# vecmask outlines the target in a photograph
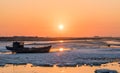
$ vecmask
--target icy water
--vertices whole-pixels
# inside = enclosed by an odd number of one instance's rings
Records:
[[[44,73],[75,73],[76,68],[77,69],[81,69],[79,70],[85,69],[85,71],[88,67],[88,70],[92,68],[93,70],[91,71],[93,72],[88,72],[90,73],[93,73],[95,69],[104,68],[106,66],[107,69],[114,69],[113,67],[116,67],[115,71],[116,69],[119,73],[120,67],[120,42],[115,40],[69,40],[65,41],[62,40],[58,41],[25,41],[25,46],[30,47],[36,46],[35,47],[48,45],[51,44],[52,46],[52,47],[49,53],[33,53],[25,54],[27,53],[17,54],[12,54],[10,51],[6,50],[5,46],[8,45],[12,45],[12,42],[3,42],[5,41],[0,42],[0,68],[1,72],[0,73],[7,73],[5,72],[7,71],[3,69],[7,69],[9,71],[9,67],[11,71],[14,71],[12,72],[7,72],[8,73],[20,73],[15,71],[18,69],[20,69],[20,71],[22,71],[21,69],[25,67],[27,70],[27,68],[31,68],[30,69],[29,71],[35,68],[38,71],[37,69],[42,69]],[[118,63],[115,66],[111,67],[111,66],[107,64],[111,63],[115,63],[114,62]],[[110,47],[106,45],[108,44],[112,44]],[[40,73],[38,72],[29,72],[30,73]],[[56,71],[57,67],[59,69],[57,70],[61,72],[58,72]],[[16,68],[14,69],[16,70],[11,70],[12,68]],[[48,72],[52,70],[55,72]],[[106,64],[104,67],[101,65],[103,65]],[[45,70],[47,67],[48,71]],[[73,68],[75,70],[72,71],[71,70],[72,70]],[[85,72],[81,72],[83,73],[89,73]],[[63,72],[61,70],[62,67],[63,71]],[[68,69],[68,72],[65,71],[67,71],[67,67]],[[29,67],[29,63],[31,66]],[[23,72],[23,73],[27,73],[27,72]],[[69,68],[69,67],[73,67],[71,68]],[[77,72],[76,73],[80,73],[78,72]],[[71,72],[69,72],[70,70]],[[26,66],[23,66],[24,65]]]

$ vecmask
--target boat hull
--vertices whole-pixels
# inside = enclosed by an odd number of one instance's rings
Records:
[[[51,46],[40,47],[36,48],[35,47],[31,48],[26,47],[22,48],[17,48],[6,46],[6,49],[16,53],[48,53],[50,50]]]

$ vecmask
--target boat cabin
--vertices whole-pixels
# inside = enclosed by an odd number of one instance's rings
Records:
[[[24,42],[13,42],[13,48],[24,48]]]

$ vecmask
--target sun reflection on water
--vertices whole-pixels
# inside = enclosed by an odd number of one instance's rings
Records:
[[[61,40],[58,42],[62,43],[65,41]]]
[[[65,50],[63,48],[59,48],[60,53],[61,52]]]
[[[52,52],[61,52],[70,51],[72,49],[70,48],[65,48],[61,47],[59,48],[53,48],[49,51]]]

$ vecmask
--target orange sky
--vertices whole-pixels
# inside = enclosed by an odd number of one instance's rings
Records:
[[[54,37],[58,36],[71,37],[79,37],[97,36],[120,36],[120,0],[0,0],[0,36],[43,36]],[[61,32],[58,28],[58,27],[61,24],[65,25],[64,26],[64,28]]]

